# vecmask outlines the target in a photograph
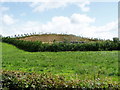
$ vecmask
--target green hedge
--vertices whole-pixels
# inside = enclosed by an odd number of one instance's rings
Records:
[[[95,90],[99,90],[97,89],[101,90],[102,89],[107,90],[111,89],[109,90],[119,90],[120,88],[120,84],[115,82],[108,82],[110,81],[105,79],[103,80],[102,81],[99,77],[99,79],[91,80],[81,80],[77,78],[73,78],[67,79],[63,76],[55,75],[53,75],[49,73],[38,74],[34,73],[28,73],[17,71],[8,71],[4,70],[3,72],[2,70],[2,84],[3,90],[39,90],[47,88],[49,89],[50,88],[54,88],[52,89],[59,88],[64,88],[68,89],[73,88],[79,88],[81,90],[89,90],[87,89],[92,90],[90,89]]]
[[[18,40],[14,38],[10,38],[6,37],[8,38],[2,38],[2,42],[4,42],[15,45],[17,47],[26,51],[33,52],[48,51],[54,52],[63,51],[100,51],[107,50],[105,51],[112,50],[120,50],[120,42],[108,41],[95,42],[83,43],[76,44],[66,43],[60,43],[46,44],[42,44],[42,42],[38,41],[30,41]]]

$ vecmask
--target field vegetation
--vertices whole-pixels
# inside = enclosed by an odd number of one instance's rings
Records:
[[[2,76],[2,83],[3,89],[18,90],[34,89],[63,88],[69,89],[70,88],[78,88],[82,90],[87,89],[105,89],[118,90],[120,89],[119,76],[120,76],[118,62],[118,55],[120,48],[120,42],[118,38],[113,38],[113,40],[109,40],[93,39],[85,38],[72,35],[58,34],[50,34],[36,35],[32,34],[30,35],[27,34],[23,35],[15,35],[15,37],[0,37],[0,46],[2,46],[2,71],[1,69]],[[74,43],[70,43],[72,42],[76,42]],[[76,43],[77,42],[81,42],[80,43]]]
[[[117,89],[119,90],[119,83],[118,79],[119,75],[118,68],[118,51],[78,51],[58,52],[27,52],[19,49],[14,46],[5,43],[0,43],[1,44],[2,44],[2,58],[3,78],[3,86],[8,88],[19,89],[42,88],[82,88],[80,89],[89,88],[93,88],[91,89],[100,88],[106,88]]]
[[[120,43],[118,39],[117,38],[113,39],[115,41],[110,41],[110,40],[94,42],[80,43],[74,43],[76,44],[67,42],[59,43],[52,43],[54,44],[43,43],[40,41],[31,41],[17,40],[16,38],[4,37],[6,38],[2,38],[2,42],[4,42],[15,45],[17,47],[26,51],[35,52],[39,52],[48,51],[52,52],[63,51],[109,51],[116,50],[120,50]]]

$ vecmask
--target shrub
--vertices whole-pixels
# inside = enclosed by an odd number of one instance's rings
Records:
[[[15,45],[17,47],[26,51],[32,52],[47,51],[55,52],[62,51],[100,51],[107,50],[105,51],[111,50],[109,51],[114,50],[120,50],[120,42],[116,42],[116,40],[114,41],[108,41],[110,40],[98,42],[81,43],[71,44],[73,43],[60,43],[46,44],[42,44],[42,42],[38,41],[33,41],[35,42],[31,41],[28,41],[18,40],[14,38],[12,38],[6,37],[8,38],[3,38],[2,41],[7,43]]]
[[[119,38],[115,37],[113,38],[113,42],[118,43],[119,42]]]
[[[47,88],[46,89],[52,88],[56,89],[54,88],[64,88],[68,89],[73,88],[77,88],[81,90],[84,89],[92,89],[94,90],[102,88],[104,89],[119,90],[120,88],[120,84],[118,83],[112,83],[112,84],[107,80],[100,80],[100,78],[95,80],[81,80],[77,78],[77,79],[70,78],[69,80],[64,77],[65,76],[53,75],[49,73],[35,74],[37,73],[29,73],[17,71],[9,71],[3,70],[2,73],[2,85],[3,89],[6,88],[12,90],[27,90],[25,89],[30,90],[43,89]]]

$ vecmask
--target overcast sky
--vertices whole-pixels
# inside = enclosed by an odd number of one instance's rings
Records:
[[[62,33],[73,34],[85,37],[89,37],[105,39],[111,39],[114,37],[118,37],[118,24],[117,26],[118,18],[118,3],[116,2],[90,2],[86,0],[85,0],[82,2],[78,2],[78,0],[71,2],[74,0],[63,0],[62,2],[54,0],[46,0],[46,2],[0,2],[0,12],[3,12],[1,13],[0,14],[0,34],[2,34],[4,36],[9,36],[17,34],[31,33],[33,32],[40,33],[38,32],[49,33]]]

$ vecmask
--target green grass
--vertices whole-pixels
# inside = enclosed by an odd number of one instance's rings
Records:
[[[106,78],[111,80],[109,81],[117,81],[118,67],[118,51],[89,51],[85,52],[81,51],[71,52],[26,52],[22,50],[20,50],[14,46],[4,43],[2,43],[2,68],[6,70],[18,70],[27,72],[46,73],[50,73],[58,75],[63,75],[70,79],[71,76],[75,77],[76,75],[80,77],[82,79],[87,79],[87,78],[91,79],[100,78],[104,79]]]

